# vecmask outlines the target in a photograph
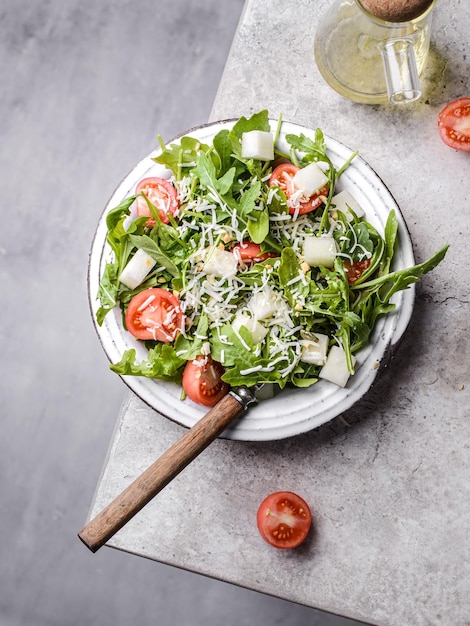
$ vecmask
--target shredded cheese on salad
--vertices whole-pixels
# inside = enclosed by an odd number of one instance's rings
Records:
[[[180,381],[186,364],[208,356],[224,366],[223,380],[231,386],[270,383],[282,388],[287,385],[307,387],[324,378],[343,387],[354,372],[355,354],[368,343],[377,318],[393,310],[392,296],[435,267],[445,255],[446,246],[423,264],[393,272],[392,260],[397,241],[397,220],[392,210],[382,235],[367,220],[348,207],[347,212],[338,210],[333,201],[338,181],[356,154],[337,170],[331,162],[321,130],[317,129],[313,139],[302,134],[285,136],[290,152],[281,152],[276,145],[282,123],[280,119],[274,133],[266,110],[247,118],[242,117],[229,129],[220,130],[209,146],[188,135],[166,147],[161,141],[161,152],[154,160],[172,172],[168,181],[173,186],[177,204],[166,197],[152,203],[147,196],[148,214],[135,216],[132,212],[139,194],[128,197],[107,215],[108,238],[113,255],[103,274],[98,295],[101,305],[97,313],[98,324],[117,305],[123,310],[123,322],[131,333],[129,308],[136,295],[143,294],[131,323],[149,328],[150,336],[144,339],[149,354],[142,363],[137,362],[135,350],[130,349],[111,368],[119,374],[144,376]],[[297,171],[315,162],[329,181],[310,196],[292,186],[292,174],[285,184],[272,184],[272,170],[285,162]],[[242,155],[242,134],[253,131],[272,132],[275,162]],[[132,260],[138,250],[143,250],[149,260],[137,287],[131,288],[121,281],[122,271],[133,274]],[[166,290],[178,301],[178,307],[148,311],[156,292],[142,293],[155,288]],[[166,219],[162,219],[162,207],[167,207]],[[336,362],[328,362],[331,352]]]

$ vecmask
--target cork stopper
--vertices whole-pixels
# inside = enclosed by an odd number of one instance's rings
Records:
[[[425,12],[433,3],[434,0],[359,0],[360,4],[364,7],[365,10],[375,17],[388,22],[406,22],[415,19]]]

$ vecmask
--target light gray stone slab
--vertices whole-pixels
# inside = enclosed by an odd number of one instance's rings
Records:
[[[245,443],[218,439],[110,542],[110,546],[316,608],[370,623],[391,626],[465,625],[470,623],[469,484],[469,320],[468,253],[470,170],[469,155],[451,150],[438,139],[437,112],[450,100],[468,94],[470,13],[458,0],[436,5],[430,61],[423,80],[424,98],[407,108],[359,105],[340,97],[323,82],[313,62],[313,38],[316,26],[329,3],[325,1],[250,0],[247,4],[213,107],[211,119],[239,117],[267,107],[272,114],[315,127],[359,150],[388,186],[400,206],[409,228],[418,262],[447,242],[452,245],[444,263],[418,285],[415,313],[399,351],[369,394],[350,411],[310,434],[272,443]],[[147,408],[130,394],[122,409],[91,513],[95,514],[184,433],[184,429]],[[298,491],[312,506],[316,528],[310,540],[297,551],[276,551],[264,543],[256,531],[256,507],[267,493],[282,489]]]

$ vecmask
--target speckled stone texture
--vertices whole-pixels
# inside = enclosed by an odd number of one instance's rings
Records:
[[[423,79],[423,97],[419,102],[403,107],[358,105],[342,98],[325,84],[316,69],[313,54],[314,30],[330,2],[324,1],[249,0],[223,75],[211,117],[217,119],[247,115],[266,107],[272,114],[322,130],[360,152],[388,186],[403,211],[413,242],[418,263],[446,243],[452,244],[444,263],[418,285],[415,312],[399,351],[368,395],[351,410],[310,434],[272,443],[247,443],[218,440],[108,543],[112,546],[305,605],[381,626],[463,626],[470,623],[469,518],[470,487],[469,436],[469,337],[468,234],[470,227],[470,155],[448,149],[437,136],[437,114],[449,100],[469,94],[470,12],[459,0],[438,3],[435,11],[430,58]],[[149,410],[133,396],[127,396],[92,509],[95,513],[179,437],[184,429]],[[256,532],[256,507],[267,493],[281,489],[298,491],[312,506],[316,528],[309,541],[295,552],[275,551],[263,542]]]

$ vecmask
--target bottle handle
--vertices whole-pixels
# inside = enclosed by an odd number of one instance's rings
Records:
[[[390,102],[394,104],[407,103],[420,99],[421,91],[416,61],[413,43],[413,39],[409,38],[402,38],[400,39],[390,39],[378,45],[382,56],[388,94]]]

